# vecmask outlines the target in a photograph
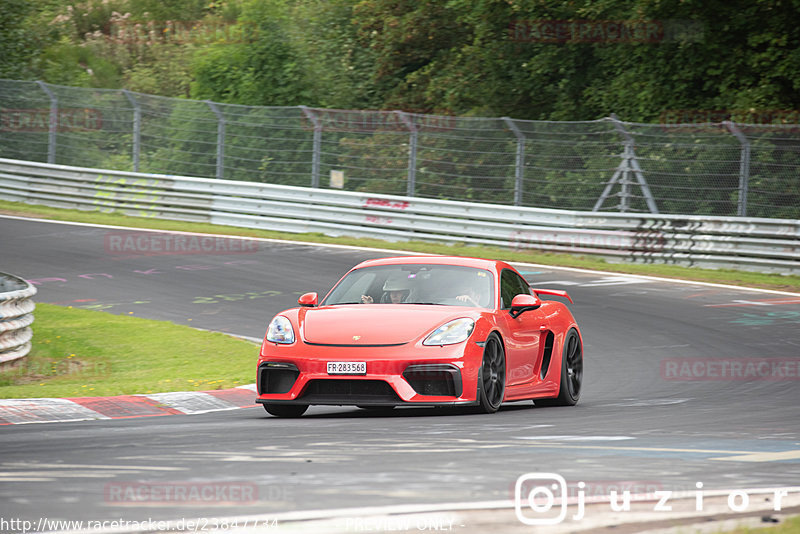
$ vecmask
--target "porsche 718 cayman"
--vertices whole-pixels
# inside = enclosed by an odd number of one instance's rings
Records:
[[[583,376],[583,347],[580,329],[564,302],[539,298],[549,294],[571,300],[565,291],[535,289],[510,265],[500,261],[457,257],[409,256],[365,261],[347,272],[321,301],[315,292],[301,295],[298,307],[281,312],[270,322],[260,352],[257,369],[258,400],[270,414],[286,417],[300,417],[311,405],[349,405],[369,407],[470,405],[485,413],[495,413],[504,401],[534,400],[537,405],[575,405],[579,400]]]

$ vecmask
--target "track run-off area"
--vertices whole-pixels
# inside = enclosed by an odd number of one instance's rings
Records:
[[[648,504],[649,521],[668,523],[680,517],[677,495],[689,496],[692,510],[702,504],[729,516],[753,514],[755,503],[775,502],[774,488],[787,488],[783,511],[800,504],[800,294],[521,264],[514,264],[534,287],[568,290],[575,303],[570,307],[582,329],[585,359],[582,398],[576,407],[544,408],[530,402],[505,404],[496,415],[478,415],[447,409],[406,408],[378,414],[351,407],[313,407],[300,419],[276,419],[257,407],[188,415],[0,426],[0,524],[0,531],[79,530],[89,532],[226,531],[235,526],[260,531],[301,528],[300,519],[323,522],[302,531],[383,531],[532,532],[531,520],[553,519],[542,531],[590,529],[603,497],[613,490],[659,497]],[[0,216],[0,269],[32,281],[39,288],[35,301],[168,321],[255,339],[262,338],[269,320],[307,291],[326,292],[350,267],[366,259],[398,254],[380,250],[249,239],[233,246],[234,237],[176,248],[166,233]],[[527,499],[534,487],[562,483],[568,517],[561,525],[558,504],[548,510],[533,509]],[[66,528],[56,520],[84,521]],[[253,381],[258,349],[253,347]]]

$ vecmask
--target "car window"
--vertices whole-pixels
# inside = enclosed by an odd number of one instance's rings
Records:
[[[331,304],[342,303],[360,303],[362,299],[362,295],[368,295],[373,291],[379,273],[365,269],[359,269],[351,273],[340,282],[326,299]]]
[[[509,309],[514,296],[521,294],[531,294],[530,287],[528,283],[520,275],[513,271],[506,269],[501,273],[501,307],[504,309]]]
[[[361,303],[449,305],[488,308],[494,307],[494,278],[491,272],[483,269],[450,265],[422,264],[399,264],[360,268],[351,272],[341,280],[320,305],[356,304]]]

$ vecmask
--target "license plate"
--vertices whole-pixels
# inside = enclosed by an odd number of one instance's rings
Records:
[[[366,375],[366,362],[327,362],[327,374],[341,374],[362,375]]]

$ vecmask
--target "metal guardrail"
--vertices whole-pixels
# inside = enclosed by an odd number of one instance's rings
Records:
[[[26,356],[30,352],[33,333],[30,327],[34,320],[33,311],[35,307],[34,303],[31,299],[37,292],[36,288],[28,282],[16,276],[0,272],[0,364],[4,364],[18,360]]]
[[[218,224],[296,233],[307,232],[377,238],[394,241],[413,240],[465,243],[603,256],[617,262],[666,263],[796,274],[800,274],[800,220],[585,212],[470,203],[235,181],[137,173],[55,165],[27,161],[0,159],[0,196],[8,200],[67,208],[113,210],[129,215]]]

